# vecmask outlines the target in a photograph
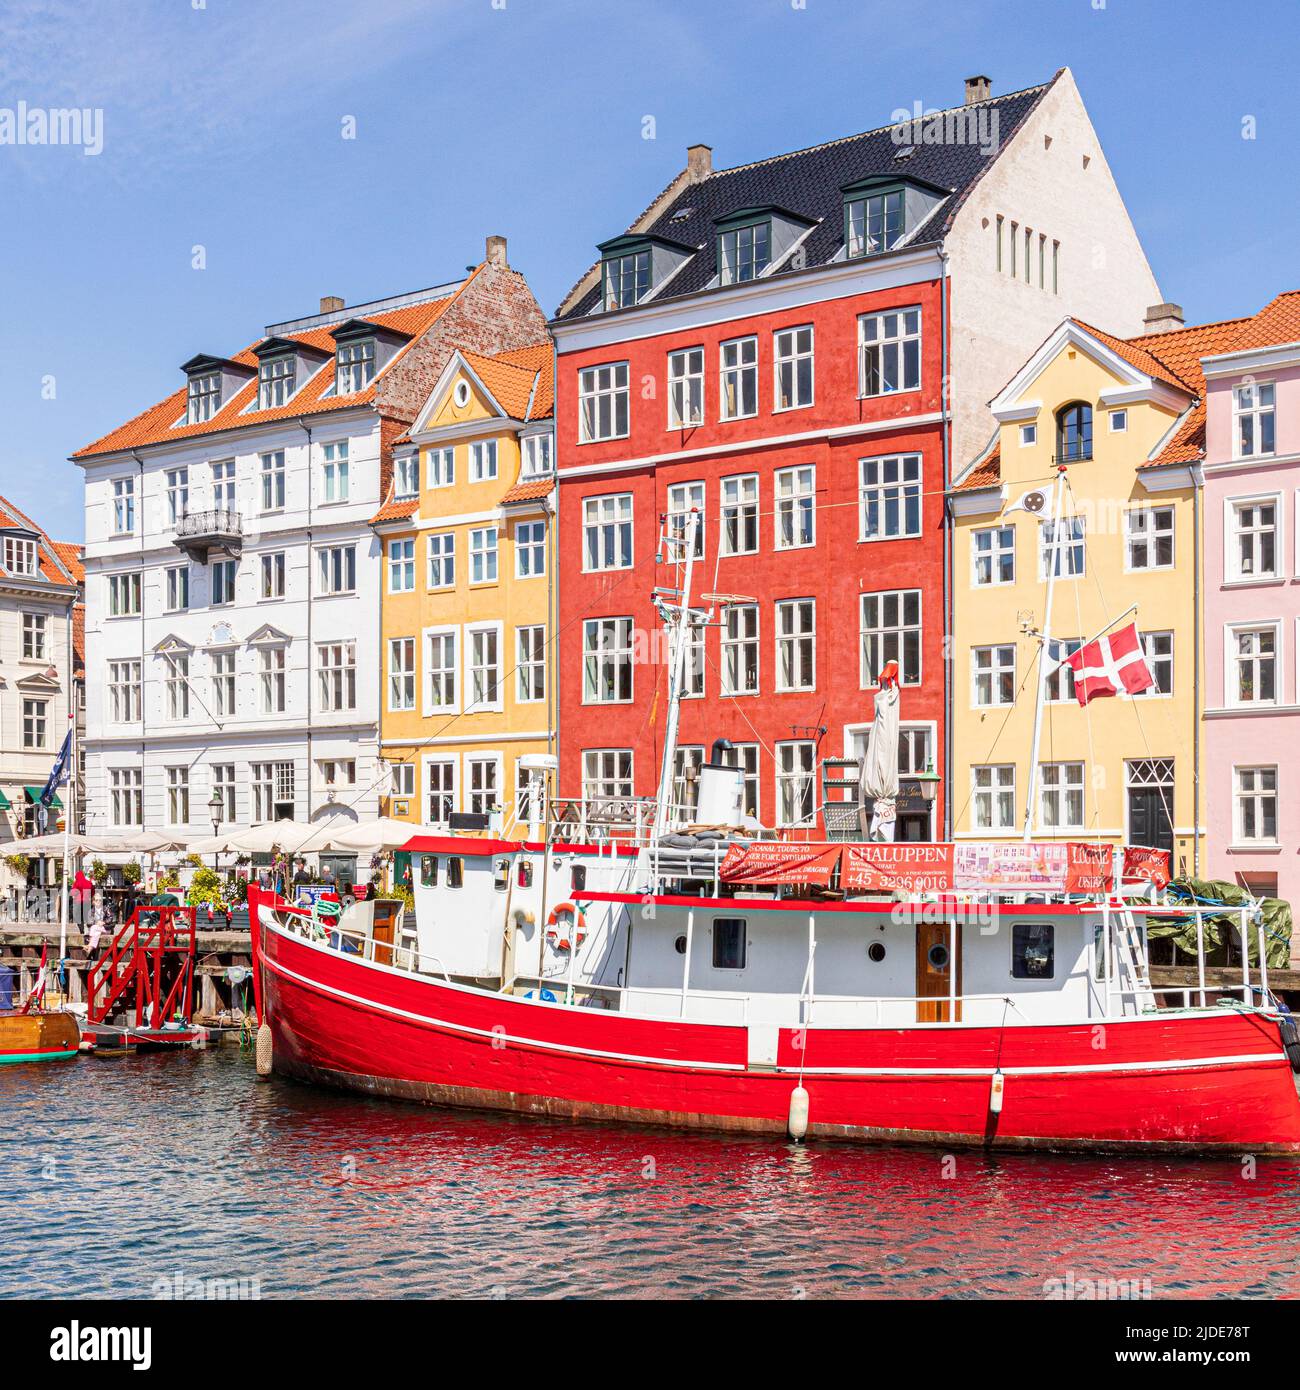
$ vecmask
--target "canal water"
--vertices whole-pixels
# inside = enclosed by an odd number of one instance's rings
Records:
[[[449,1112],[337,1094],[278,1079],[258,1084],[249,1056],[227,1051],[0,1067],[0,1296],[196,1296],[527,1297],[1085,1297],[1094,1292],[1155,1297],[1283,1297],[1300,1295],[1300,1164],[1286,1159],[1130,1161],[771,1142]]]

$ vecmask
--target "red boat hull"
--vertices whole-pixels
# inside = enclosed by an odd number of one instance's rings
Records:
[[[515,998],[369,964],[256,923],[254,941],[262,1015],[272,1028],[274,1069],[306,1080],[423,1102],[577,1118],[651,1123],[702,1129],[786,1133],[792,1089],[801,1082],[809,1094],[809,1134],[835,1138],[1028,1148],[1300,1152],[1300,1102],[1275,1022],[1256,1013],[1225,1009],[1088,1023],[994,1027],[937,1024],[906,1028],[780,1030],[775,1067],[748,1063],[748,1031],[744,1026],[649,1019]],[[1006,1086],[1000,1115],[990,1110],[991,1077],[1000,1068]]]

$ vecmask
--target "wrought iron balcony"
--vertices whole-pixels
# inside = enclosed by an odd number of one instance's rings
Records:
[[[224,507],[185,513],[176,524],[175,544],[198,563],[206,563],[212,550],[221,550],[232,557],[238,557],[242,548],[242,524],[239,512]]]

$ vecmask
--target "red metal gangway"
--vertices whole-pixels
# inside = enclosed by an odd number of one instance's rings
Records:
[[[117,932],[89,974],[87,1014],[89,1024],[103,1023],[114,1013],[129,1007],[128,992],[134,985],[135,996],[134,1025],[136,1029],[161,1029],[165,1023],[177,1018],[188,1025],[192,1017],[197,939],[194,907],[170,906],[138,906]]]

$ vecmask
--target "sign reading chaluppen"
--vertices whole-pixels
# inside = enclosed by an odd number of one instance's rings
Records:
[[[868,893],[958,891],[1106,893],[1112,890],[1112,846],[1072,842],[1027,842],[798,844],[760,841],[731,847],[721,866],[721,878],[730,884],[830,886],[838,867],[838,885],[843,891]],[[1127,854],[1125,877],[1147,877],[1159,884],[1169,881],[1168,856],[1164,851],[1141,850],[1141,874],[1130,873]]]

